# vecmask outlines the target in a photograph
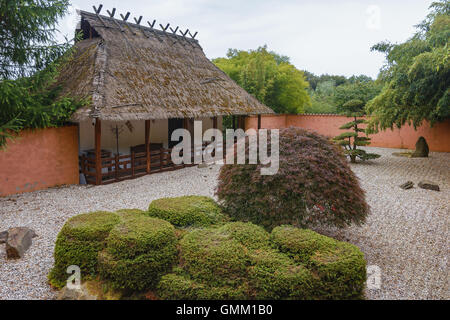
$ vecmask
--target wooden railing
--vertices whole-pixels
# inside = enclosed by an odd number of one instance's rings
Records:
[[[131,152],[131,154],[125,155],[114,155],[116,156],[101,159],[101,180],[102,184],[106,184],[136,178],[148,174],[147,169],[147,156],[146,152],[140,153]],[[173,163],[171,157],[172,149],[168,149],[162,148],[158,150],[150,151],[150,174],[155,173],[180,169],[185,167],[194,166],[195,152],[198,156],[205,151],[206,143],[202,147],[192,148],[191,156],[192,155],[191,164],[185,164],[177,165]],[[80,170],[84,175],[88,184],[96,184],[96,163],[95,158],[88,157],[84,155],[79,156],[80,164]]]

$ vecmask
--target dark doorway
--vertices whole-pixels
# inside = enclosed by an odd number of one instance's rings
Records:
[[[185,119],[179,118],[168,119],[168,136],[169,144],[168,142],[169,148],[172,148],[180,142],[178,141],[171,141],[171,137],[174,130],[175,131],[177,129],[183,128],[183,124],[184,120]]]

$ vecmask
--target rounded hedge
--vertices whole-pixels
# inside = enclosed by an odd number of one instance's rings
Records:
[[[170,274],[164,275],[158,285],[158,295],[160,299],[171,300],[244,300],[248,298],[247,292],[248,290],[244,285],[242,286],[233,287],[229,286],[215,287],[196,281],[185,275],[172,273]]]
[[[363,254],[359,248],[349,243],[337,241],[331,238],[316,233],[310,230],[299,229],[291,226],[281,226],[276,228],[272,231],[271,238],[276,247],[282,252],[288,255],[295,261],[304,265],[320,278],[319,282],[314,286],[316,295],[321,298],[330,299],[358,299],[362,297],[366,279],[366,263]]]
[[[312,231],[289,226],[278,226],[270,233],[260,226],[251,223],[237,222],[218,224],[198,229],[177,229],[169,222],[158,218],[148,217],[147,213],[134,210],[120,210],[116,213],[100,212],[79,215],[68,220],[59,234],[55,248],[55,265],[49,276],[50,282],[57,287],[62,287],[67,280],[66,268],[70,265],[81,266],[83,281],[90,280],[101,283],[112,292],[118,292],[120,297],[143,297],[148,293],[156,298],[169,299],[242,299],[353,299],[362,297],[366,276],[364,256],[357,247],[318,234]]]
[[[302,300],[311,298],[314,295],[313,288],[314,279],[312,274],[305,266],[297,264],[286,255],[281,253],[276,250],[255,251],[252,256],[253,265],[248,269],[248,276],[255,294],[254,298],[259,299],[291,299]]]
[[[195,230],[185,235],[180,242],[180,265],[171,272],[163,276],[157,287],[157,295],[164,299],[186,299],[190,300],[205,299],[353,299],[362,297],[366,275],[364,257],[357,247],[320,235],[312,231],[283,226],[275,228],[271,235],[260,227],[247,223],[237,222],[215,228]],[[304,255],[303,250],[308,243],[313,245]]]
[[[184,197],[170,198],[164,198],[152,201],[148,210],[148,216],[155,217],[168,221],[178,227],[187,227],[191,226],[198,227],[208,226],[224,222],[226,218],[222,213],[221,209],[213,199],[203,196],[182,196]]]
[[[216,193],[225,213],[237,220],[248,221],[261,225],[269,230],[279,225],[290,224],[301,227],[309,227],[317,225],[331,225],[339,227],[343,227],[353,223],[360,224],[364,222],[368,213],[368,206],[365,200],[365,193],[361,188],[357,178],[350,168],[346,158],[338,147],[323,136],[298,128],[279,129],[279,171],[274,175],[261,175],[261,164],[255,165],[223,165],[220,171],[218,187]]]
[[[262,227],[255,225],[251,223],[237,222],[232,222],[220,227],[219,231],[229,235],[233,239],[237,241],[246,247],[250,249],[261,249],[265,248],[270,247],[269,235]]]
[[[245,276],[246,270],[250,260],[247,248],[238,241],[227,234],[215,229],[199,229],[188,234],[180,241],[181,259],[184,261],[186,270],[196,279],[205,281],[212,285],[222,285],[238,283],[243,276]]]
[[[112,229],[106,239],[106,247],[98,256],[100,274],[102,278],[110,281],[114,288],[123,289],[142,290],[150,288],[158,283],[159,277],[170,269],[176,260],[177,255],[175,229],[169,222],[160,219],[152,218],[140,214],[124,213],[121,216],[121,222]]]
[[[105,241],[113,227],[121,221],[117,214],[109,212],[93,212],[91,213],[83,214],[73,217],[67,221],[59,233],[55,244],[54,255],[54,266],[49,275],[50,284],[58,288],[64,287],[69,276],[66,272],[67,268],[71,265],[76,265],[80,267],[82,278],[96,276],[98,272],[98,265],[97,260],[98,252],[102,250],[106,245]]]

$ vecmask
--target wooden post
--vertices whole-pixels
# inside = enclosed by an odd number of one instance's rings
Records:
[[[217,117],[213,117],[213,129],[217,129],[218,128],[218,124]]]
[[[145,120],[145,137],[146,155],[146,161],[147,169],[146,167],[147,174],[149,174],[151,170],[151,166],[150,149],[150,120]]]
[[[136,152],[132,151],[131,156],[131,164],[132,178],[134,178],[135,174],[135,153]]]
[[[95,158],[96,178],[96,185],[101,185],[102,183],[102,170],[101,149],[101,120],[97,117],[95,120]]]
[[[115,168],[114,166],[115,172],[115,177],[116,181],[119,181],[119,168],[120,170],[119,163],[119,154],[116,153],[114,162],[115,164]]]
[[[236,130],[236,118],[234,114],[232,117],[232,124],[233,130]]]
[[[86,163],[86,158],[84,154],[81,157],[81,171],[84,175],[85,174],[86,168],[85,161]]]
[[[258,114],[258,130],[262,129],[261,128],[261,116],[262,115]]]

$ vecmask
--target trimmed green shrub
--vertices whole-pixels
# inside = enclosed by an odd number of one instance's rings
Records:
[[[311,230],[305,229],[300,229],[289,226],[281,226],[273,229],[271,233],[271,241],[280,251],[287,254],[297,262],[300,263],[309,263],[311,255],[320,250],[325,250],[328,248],[332,248],[336,245],[336,240],[319,234]]]
[[[108,212],[91,212],[93,213],[82,214],[69,219],[58,234],[55,246],[54,254],[55,264],[49,275],[50,284],[58,288],[64,287],[69,276],[66,272],[67,268],[71,265],[76,265],[80,267],[82,278],[95,276],[98,272],[97,259],[98,252],[102,250],[105,246],[105,240],[108,236],[112,228],[119,223],[120,219],[117,214]]]
[[[291,259],[287,256],[275,250],[266,250],[253,253],[252,258],[253,266],[249,268],[248,272],[252,290],[255,294],[254,298],[259,299],[307,299],[312,297],[313,293],[313,285],[314,281],[312,273],[302,265],[298,265]]]
[[[365,193],[360,187],[357,177],[352,171],[341,149],[326,138],[315,133],[298,128],[279,129],[279,169],[277,174],[271,175],[261,175],[262,164],[254,165],[224,165],[220,170],[218,187],[216,193],[225,213],[237,220],[250,222],[260,225],[269,230],[280,225],[289,224],[300,227],[309,227],[319,225],[331,225],[339,227],[344,227],[353,223],[359,225],[365,221],[369,208],[365,200]]]
[[[200,196],[182,196],[184,197],[170,198],[165,198],[152,201],[149,207],[148,214],[150,216],[166,220],[178,227],[190,227],[188,226],[201,227],[208,226],[226,221],[226,217],[222,214],[221,210],[214,200],[208,197]]]
[[[246,275],[246,269],[250,262],[247,248],[243,246],[240,242],[232,238],[228,234],[216,229],[200,229],[187,234],[180,242],[181,254],[181,258],[185,265],[186,270],[196,279],[205,281],[212,286],[232,285],[240,282],[242,277]]]
[[[157,295],[164,299],[186,299],[190,300],[205,299],[352,299],[362,297],[365,279],[365,262],[362,254],[357,247],[320,235],[312,231],[299,229],[292,227],[276,227],[270,235],[263,228],[247,223],[238,222],[224,225],[218,228],[198,229],[186,234],[180,242],[180,265],[170,274],[163,276],[157,287]]]
[[[161,275],[170,270],[176,259],[177,255],[175,229],[169,222],[160,219],[152,218],[138,214],[132,213],[121,213],[121,222],[114,227],[106,239],[106,247],[99,255],[99,268],[102,278],[110,281],[115,288],[121,289],[144,290],[156,285]]]
[[[186,276],[173,273],[162,276],[160,283],[159,281],[157,290],[161,299],[176,300],[186,299],[187,300],[243,300],[247,298],[248,289],[243,285],[236,288],[228,286],[217,287],[209,286],[206,284],[195,281]]]
[[[235,240],[236,240],[246,247],[250,249],[261,249],[265,248],[270,247],[269,234],[261,227],[250,223],[236,222],[226,224],[219,229],[220,231],[225,233]]]
[[[49,276],[50,282],[59,288],[63,286],[68,276],[65,272],[68,265],[77,265],[81,267],[83,280],[93,280],[97,288],[106,288],[108,292],[115,293],[110,297],[131,298],[143,298],[149,290],[154,298],[199,300],[208,299],[352,299],[362,297],[366,275],[364,257],[357,247],[318,234],[312,231],[286,226],[276,227],[270,235],[264,228],[250,223],[236,222],[195,229],[177,229],[169,222],[156,218],[149,217],[138,210],[120,210],[116,213],[100,212],[80,215],[72,218],[65,224],[58,236],[55,252],[55,265]]]
[[[323,299],[356,299],[361,298],[363,293],[366,279],[366,264],[363,253],[354,245],[344,242],[340,242],[309,230],[304,230],[288,226],[283,226],[275,228],[272,232],[271,238],[274,244],[283,252],[294,259],[294,261],[302,263],[310,270],[320,278],[320,279],[314,287],[316,297]]]

